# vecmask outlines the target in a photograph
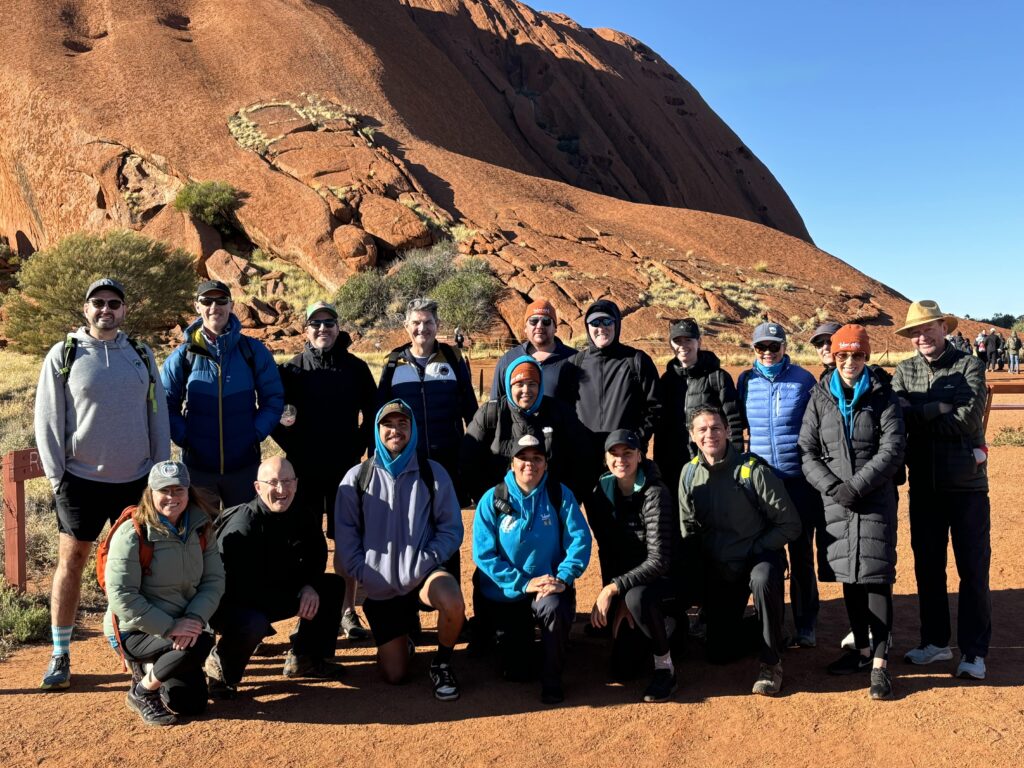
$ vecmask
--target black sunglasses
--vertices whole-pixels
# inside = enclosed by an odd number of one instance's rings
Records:
[[[532,326],[536,326],[539,324],[545,327],[550,327],[552,324],[552,320],[547,317],[535,316],[529,318],[527,322]]]
[[[320,320],[314,320],[308,321],[307,326],[318,330],[321,326],[325,328],[333,328],[337,325],[337,321],[333,319],[324,319]]]
[[[198,303],[204,306],[208,307],[212,305],[224,306],[230,303],[231,299],[228,297],[212,297],[202,296],[197,298]]]
[[[592,327],[607,327],[612,326],[615,322],[614,318],[608,317],[602,317],[598,318],[595,318],[587,322],[587,324]]]
[[[112,299],[106,300],[98,298],[89,298],[89,304],[96,309],[102,309],[105,307],[115,311],[119,309],[125,303],[119,299]]]
[[[776,353],[781,350],[781,344],[778,342],[772,342],[768,343],[760,343],[754,345],[754,349],[758,352],[767,352]]]

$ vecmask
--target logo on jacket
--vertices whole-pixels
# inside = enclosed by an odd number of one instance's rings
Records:
[[[446,376],[450,373],[450,368],[446,365],[441,365],[439,368],[439,374],[442,376]]]
[[[507,515],[503,515],[501,520],[500,527],[501,531],[505,533],[509,533],[515,528],[516,520],[511,516]]]

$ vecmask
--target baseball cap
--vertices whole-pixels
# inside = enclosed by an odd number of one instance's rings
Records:
[[[218,280],[209,280],[200,283],[196,290],[196,297],[200,297],[212,291],[220,291],[228,297],[231,298],[231,291],[227,284]]]
[[[93,294],[99,290],[109,290],[117,294],[122,300],[125,300],[125,289],[122,283],[109,277],[105,277],[97,280],[89,285],[84,299],[88,300]]]
[[[169,460],[157,463],[152,467],[148,477],[148,487],[154,491],[173,486],[190,487],[190,477],[187,467],[183,463]]]
[[[520,453],[529,448],[536,448],[546,455],[544,445],[539,438],[534,435],[528,433],[520,437],[516,444],[515,455],[517,457]]]
[[[543,299],[538,299],[527,306],[524,317],[527,321],[530,317],[537,316],[547,317],[551,319],[553,323],[557,324],[557,314],[555,309],[551,303]]]
[[[383,406],[380,410],[377,417],[377,423],[379,424],[389,415],[396,413],[403,415],[411,421],[414,419],[411,409],[403,400],[392,400]]]
[[[773,341],[781,343],[786,343],[786,333],[782,326],[776,323],[768,322],[758,324],[753,333],[752,343],[756,345],[761,342],[768,341]]]
[[[827,338],[832,336],[842,327],[840,323],[834,322],[827,322],[818,326],[810,338],[810,343],[816,346]]]
[[[316,312],[323,311],[327,312],[336,319],[338,318],[338,313],[336,307],[329,303],[322,301],[318,301],[308,305],[305,311],[306,320],[308,321]]]
[[[625,429],[618,429],[611,432],[606,439],[604,446],[605,453],[613,447],[621,444],[636,450],[642,450],[641,441],[635,432]]]
[[[692,317],[679,320],[670,321],[669,340],[681,337],[693,339],[700,339],[700,330],[698,325]]]

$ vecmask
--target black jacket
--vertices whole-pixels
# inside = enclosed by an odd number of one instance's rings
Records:
[[[627,499],[619,491],[614,477],[610,473],[603,476],[592,494],[587,516],[597,542],[602,575],[606,582],[614,582],[623,594],[635,586],[651,584],[669,574],[672,558],[676,527],[674,504],[669,490],[663,482],[656,465],[647,459],[640,462],[644,478],[643,486]]]
[[[285,394],[285,403],[297,407],[296,422],[288,428],[278,424],[271,435],[285,451],[300,478],[310,475],[318,475],[333,479],[336,484],[374,443],[373,431],[376,408],[376,385],[367,363],[347,351],[351,339],[343,332],[331,349],[323,353],[307,343],[303,352],[279,368]]]
[[[902,410],[890,386],[871,373],[871,386],[854,405],[853,428],[848,438],[836,396],[830,390],[828,378],[815,386],[805,413],[799,440],[803,471],[806,478],[822,495],[825,510],[828,572],[820,573],[821,580],[855,584],[893,584],[895,579],[897,528],[897,497],[893,480],[902,469],[905,444]],[[857,499],[847,508],[830,494],[845,481]]]
[[[742,451],[744,443],[742,418],[739,407],[737,392],[730,374],[721,369],[719,358],[711,351],[699,350],[695,365],[686,370],[676,357],[669,361],[661,378],[661,412],[655,434],[654,456],[666,485],[675,492],[682,466],[696,455],[696,447],[690,440],[687,428],[687,414],[700,405],[718,406],[724,411],[730,432],[730,440],[738,451]]]
[[[217,541],[223,561],[226,578],[226,587],[223,600],[234,604],[259,608],[265,605],[275,605],[281,594],[295,595],[303,587],[325,572],[327,560],[327,545],[319,525],[320,518],[304,514],[295,506],[282,513],[270,512],[257,495],[251,502],[224,510],[217,522]]]

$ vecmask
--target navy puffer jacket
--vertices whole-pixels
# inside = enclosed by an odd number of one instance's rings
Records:
[[[809,371],[791,362],[786,354],[781,370],[771,381],[755,368],[749,369],[740,374],[737,387],[745,424],[749,433],[749,449],[767,462],[781,478],[791,478],[801,475],[801,461],[797,443],[807,403],[816,380]]]

